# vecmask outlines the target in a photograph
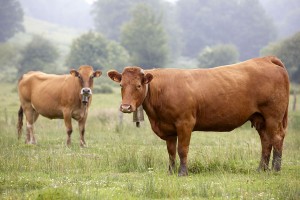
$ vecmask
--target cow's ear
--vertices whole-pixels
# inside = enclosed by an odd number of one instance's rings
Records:
[[[73,69],[71,71],[70,69],[70,74],[73,76],[78,77],[79,73],[77,70]]]
[[[93,77],[100,77],[102,74],[103,73],[99,70],[97,70],[93,73]]]
[[[151,82],[152,78],[153,80],[153,75],[149,73],[148,73],[144,76],[143,83],[144,84],[149,84],[147,83]]]
[[[108,71],[107,73],[110,78],[114,81],[117,82],[121,82],[122,76],[121,74],[114,70],[110,70],[112,71]]]

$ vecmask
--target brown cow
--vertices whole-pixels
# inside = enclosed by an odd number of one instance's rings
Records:
[[[289,81],[288,74],[283,64],[278,58],[272,56],[252,59],[236,64],[208,69],[183,70],[179,69],[162,69],[144,70],[139,67],[126,67],[121,74],[113,70],[108,72],[108,76],[113,80],[120,83],[122,98],[121,111],[125,113],[134,112],[141,104],[148,116],[153,131],[162,139],[166,141],[169,158],[169,170],[171,174],[175,168],[177,139],[178,145],[177,149],[180,159],[179,175],[187,175],[187,157],[192,131],[230,131],[242,125],[247,121],[251,121],[261,137],[262,153],[259,170],[267,170],[268,166],[272,147],[273,147],[273,160],[272,167],[275,171],[279,171],[281,167],[282,146],[287,126],[287,118],[289,98]]]
[[[69,146],[71,142],[72,124],[72,118],[78,121],[80,134],[80,146],[84,147],[85,143],[84,136],[86,119],[88,114],[88,108],[91,103],[92,97],[91,99],[93,84],[93,78],[101,76],[102,72],[98,70],[95,72],[91,66],[82,66],[77,70],[73,69],[70,71],[70,75],[62,75],[46,74],[42,72],[29,72],[21,77],[18,84],[18,91],[21,104],[19,111],[18,130],[18,136],[21,138],[23,122],[23,112],[25,113],[27,124],[27,132],[26,143],[35,144],[36,142],[33,131],[33,125],[40,114],[45,117],[52,119],[64,119],[67,133],[67,143]]]

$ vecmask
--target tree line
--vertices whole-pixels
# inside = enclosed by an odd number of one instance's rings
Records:
[[[299,40],[300,34],[291,35],[285,39],[275,42],[278,37],[285,34],[278,31],[273,19],[277,17],[270,15],[272,9],[266,9],[269,0],[234,0],[230,1],[214,0],[178,0],[175,5],[162,0],[97,0],[92,6],[91,13],[94,19],[94,28],[75,39],[71,45],[69,54],[65,59],[65,66],[77,66],[88,63],[104,70],[111,68],[120,70],[126,65],[138,65],[145,68],[162,67],[182,56],[192,59],[196,59],[199,67],[211,67],[233,63],[261,55],[272,54],[276,55],[284,61],[294,82],[300,82],[299,57],[300,45],[296,45]],[[7,1],[1,0],[0,12],[0,40],[3,52],[0,56],[0,62],[5,63],[4,66],[15,65],[19,75],[29,70],[42,70],[48,72],[55,72],[57,66],[55,62],[59,56],[58,49],[43,37],[35,36],[20,52],[18,63],[6,61],[9,56],[13,56],[13,52],[18,50],[4,43],[16,33],[24,30],[22,23],[24,14],[21,4],[16,0]],[[291,27],[300,12],[295,6],[299,4],[295,0],[287,0],[286,4],[291,1],[294,7],[289,7],[285,5],[286,13],[282,13],[282,19],[287,19],[283,23],[287,27]],[[40,3],[46,4],[47,0],[41,0]],[[290,32],[297,32],[297,24],[295,29]],[[57,4],[60,1],[53,1]]]

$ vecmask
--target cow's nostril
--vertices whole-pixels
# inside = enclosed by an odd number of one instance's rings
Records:
[[[120,109],[122,112],[131,112],[131,105],[127,104],[121,104]]]
[[[92,93],[90,88],[82,88],[81,93],[81,94],[86,95],[91,95]]]

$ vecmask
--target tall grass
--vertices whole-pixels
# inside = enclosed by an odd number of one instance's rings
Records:
[[[38,141],[37,145],[24,145],[25,136],[18,142],[16,133],[17,111],[19,105],[17,95],[13,90],[14,86],[10,85],[1,85],[7,95],[1,98],[0,111],[0,199],[300,199],[300,153],[300,140],[298,124],[300,124],[299,113],[290,113],[290,127],[284,144],[282,172],[276,173],[271,171],[260,173],[256,171],[259,162],[261,148],[258,134],[248,124],[230,133],[213,133],[195,132],[192,136],[189,155],[189,177],[178,177],[177,174],[168,175],[168,157],[165,142],[161,140],[152,132],[148,121],[144,122],[141,128],[135,128],[131,115],[124,115],[122,126],[119,122],[118,106],[120,97],[118,93],[95,95],[89,113],[86,130],[86,136],[87,148],[80,148],[77,123],[73,120],[73,128],[72,143],[70,147],[65,146],[66,136],[64,125],[61,120],[50,120],[40,117],[35,125],[36,137]]]

